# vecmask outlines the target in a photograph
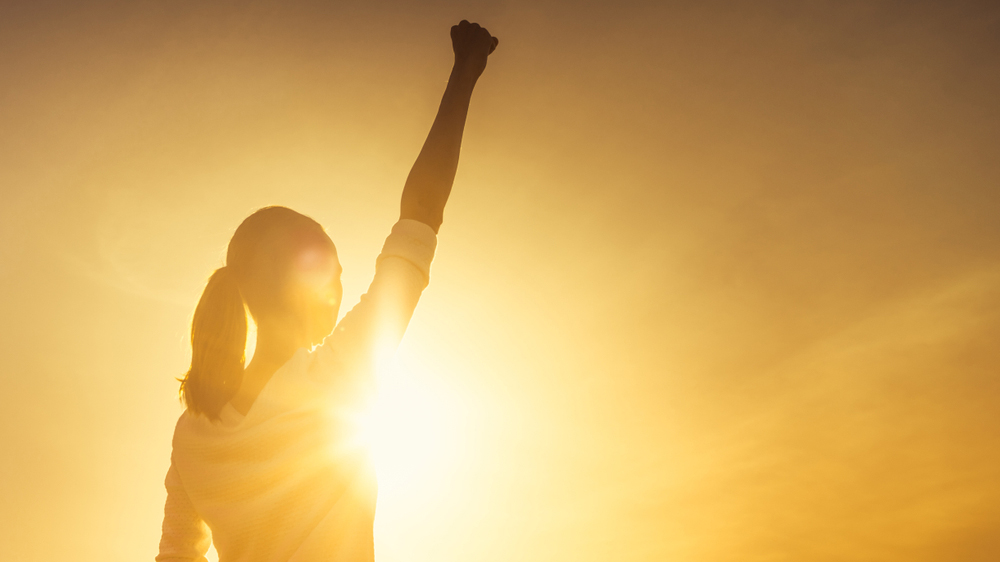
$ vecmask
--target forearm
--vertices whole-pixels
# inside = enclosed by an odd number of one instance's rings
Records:
[[[423,146],[407,178],[402,194],[400,219],[415,219],[428,225],[437,233],[443,219],[443,211],[451,191],[458,165],[461,143],[469,105],[476,78],[474,74],[456,65],[452,72],[437,114]]]

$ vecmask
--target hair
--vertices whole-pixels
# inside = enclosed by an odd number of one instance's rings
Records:
[[[194,312],[191,333],[192,356],[190,368],[181,380],[180,395],[185,406],[195,414],[204,414],[210,419],[217,420],[222,408],[235,394],[242,384],[248,328],[248,312],[256,320],[260,315],[280,311],[284,303],[282,291],[286,285],[294,256],[303,248],[317,244],[334,248],[319,222],[285,207],[269,206],[255,211],[240,224],[229,243],[226,256],[226,264],[211,275]]]

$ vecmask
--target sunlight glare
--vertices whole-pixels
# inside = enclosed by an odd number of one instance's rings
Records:
[[[394,353],[383,355],[378,371],[379,392],[372,404],[359,421],[362,440],[368,445],[373,456],[382,492],[407,490],[407,495],[412,499],[415,490],[428,490],[444,483],[461,450],[460,414],[457,400],[443,389],[431,385],[431,378],[424,375],[409,358]]]

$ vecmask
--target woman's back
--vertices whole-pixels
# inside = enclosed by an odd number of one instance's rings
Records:
[[[204,416],[182,415],[175,430],[171,472],[167,484],[172,493],[184,493],[189,499],[191,506],[214,531],[213,539],[223,561],[249,561],[312,560],[315,550],[327,557],[333,548],[348,560],[372,560],[372,530],[376,493],[374,474],[362,443],[352,440],[349,404],[342,408],[328,398],[329,394],[309,373],[327,349],[322,348],[311,354],[299,353],[273,376],[245,418],[229,406],[223,410],[220,422],[210,422]]]

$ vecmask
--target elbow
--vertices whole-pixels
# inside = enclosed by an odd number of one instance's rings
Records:
[[[432,228],[437,234],[443,221],[443,208],[436,206],[429,206],[414,202],[409,203],[405,200],[401,205],[400,220],[405,219],[415,220],[423,223]]]

